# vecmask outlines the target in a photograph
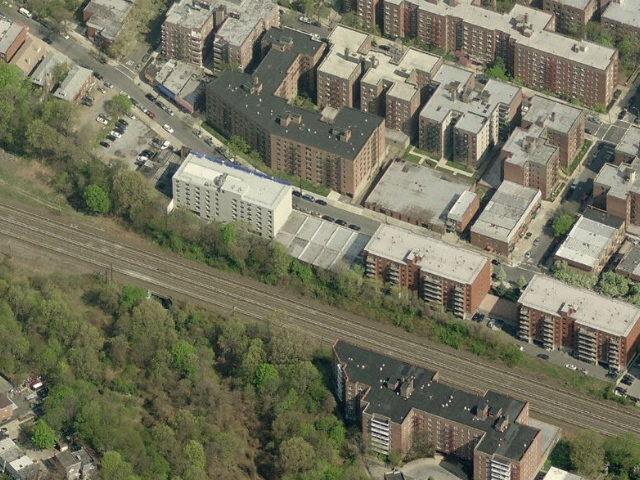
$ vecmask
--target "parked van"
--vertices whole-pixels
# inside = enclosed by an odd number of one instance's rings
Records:
[[[32,18],[32,13],[28,10],[24,8],[20,8],[19,11],[19,13],[27,17],[28,18]]]

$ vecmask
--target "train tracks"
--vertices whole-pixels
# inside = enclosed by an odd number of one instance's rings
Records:
[[[440,371],[443,381],[456,386],[481,392],[487,389],[492,389],[531,401],[532,416],[579,428],[591,428],[608,435],[630,432],[640,436],[640,411],[612,403],[579,396],[574,392],[547,385],[540,381],[522,377],[518,371],[494,365],[449,349],[369,321],[314,306],[302,299],[293,299],[253,285],[249,282],[234,279],[213,269],[178,258],[170,253],[160,254],[90,232],[81,225],[75,226],[8,205],[0,205],[0,233],[29,245],[75,259],[101,269],[111,269],[116,274],[220,308],[261,321],[273,311],[286,311],[287,321],[297,325],[311,337],[330,342],[342,338]]]

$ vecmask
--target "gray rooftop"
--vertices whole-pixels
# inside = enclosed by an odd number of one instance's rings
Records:
[[[54,69],[58,64],[63,63],[71,64],[71,63],[68,57],[63,54],[58,52],[50,53],[45,56],[31,75],[31,82],[37,86],[44,87],[47,82],[51,80]]]
[[[616,268],[616,270],[620,270],[628,275],[632,275],[636,277],[640,276],[640,246],[636,246],[634,245],[625,255]]]
[[[384,119],[376,115],[349,108],[343,108],[339,111],[331,124],[323,121],[321,115],[288,104],[285,99],[273,95],[293,61],[301,53],[314,54],[323,44],[310,36],[296,30],[275,28],[268,31],[265,38],[280,36],[293,43],[293,49],[282,51],[271,49],[253,73],[263,87],[260,93],[250,93],[253,77],[247,74],[226,70],[215,80],[209,83],[206,88],[208,94],[216,94],[259,122],[273,134],[303,143],[350,160],[355,159],[374,131],[383,124]],[[278,120],[284,115],[301,115],[301,124],[290,123],[286,128]],[[351,138],[347,141],[340,140],[335,129],[351,130]]]
[[[356,346],[339,340],[334,348],[340,362],[345,364],[345,371],[351,381],[356,381],[370,387],[361,401],[366,413],[384,416],[396,423],[402,423],[412,409],[417,409],[442,418],[485,432],[477,447],[481,451],[491,455],[496,454],[516,461],[520,460],[540,431],[529,426],[514,424],[513,419],[517,418],[525,406],[524,402],[494,391],[488,391],[483,395],[477,395],[433,380],[435,372],[416,365],[406,363],[389,356]],[[413,377],[413,393],[406,398],[399,395],[399,388],[392,388],[395,382]],[[477,408],[484,405],[488,406],[489,411],[496,414],[493,418],[489,416],[483,419],[477,415]],[[509,425],[503,433],[495,429],[496,423],[505,417],[509,418]]]
[[[605,186],[608,190],[607,194],[615,198],[624,199],[629,192],[640,193],[640,179],[638,176],[638,170],[640,170],[640,159],[636,157],[631,164],[623,164],[616,166],[609,164],[604,164],[600,171],[594,179],[594,185]]]
[[[78,95],[83,85],[92,79],[93,72],[90,70],[75,64],[69,72],[67,76],[62,83],[54,93],[54,97],[64,100],[70,101],[75,99]]]
[[[170,59],[163,65],[155,76],[155,81],[160,84],[175,95],[185,98],[189,98],[195,101],[195,98],[202,87],[200,80],[201,69],[194,66],[178,60]]]
[[[634,126],[630,126],[626,131],[620,141],[616,146],[615,150],[629,156],[633,157],[637,156],[640,152],[640,128]]]
[[[0,22],[0,53],[5,54],[7,51],[15,41],[19,34],[24,30],[25,26],[16,22],[12,22],[7,20],[2,19]]]
[[[165,21],[167,23],[176,25],[182,28],[190,28],[199,31],[207,22],[211,17],[218,3],[212,0],[199,0],[195,2],[192,0],[179,0],[170,7],[166,14]]]
[[[640,317],[640,310],[628,303],[602,296],[590,290],[571,286],[561,281],[542,275],[535,275],[519,299],[519,303],[526,307],[541,311],[553,316],[558,317],[570,307],[576,310],[571,316],[579,324],[608,333],[612,335],[626,337]]]
[[[593,0],[554,0],[555,2],[559,4],[564,5],[578,9],[584,10]]]
[[[408,230],[386,224],[381,224],[365,248],[365,251],[379,257],[385,258],[397,263],[404,264],[409,260],[416,261],[422,272],[429,273],[464,284],[472,284],[488,260],[484,255],[464,249],[455,247],[451,245],[427,236],[419,235]]]
[[[214,4],[214,8],[220,5],[225,5],[227,9],[227,16],[231,10],[239,14],[239,18],[235,18],[228,16],[225,21],[216,33],[216,38],[221,38],[233,45],[238,46],[242,45],[259,22],[262,22],[264,18],[270,17],[277,8],[277,4],[275,0],[246,0],[242,1],[226,0],[216,0]]]
[[[527,215],[540,200],[541,196],[540,190],[527,187],[508,181],[503,181],[486,206],[472,227],[471,231],[509,244],[524,222]]]
[[[619,3],[614,0],[610,2],[602,16],[602,20],[608,20],[635,27],[640,29],[640,3],[636,0],[619,0]]]
[[[577,123],[583,114],[583,110],[579,108],[536,95],[530,101],[529,109],[523,117],[523,120],[532,123],[538,123],[539,125],[559,133],[568,134]]]
[[[546,167],[559,150],[558,147],[548,144],[543,136],[543,129],[534,124],[528,129],[524,129],[519,127],[515,129],[501,150],[506,153],[505,163],[515,164],[524,168],[529,162]]]
[[[124,24],[126,17],[133,6],[134,2],[125,0],[91,0],[89,4],[85,7],[85,11],[90,11],[92,14],[90,18],[86,23],[100,32],[100,35],[113,42]]]
[[[463,217],[477,197],[477,194],[470,191],[466,189],[456,201],[449,211],[447,217],[453,221],[462,222]]]
[[[576,263],[587,266],[592,269],[595,268],[614,242],[618,229],[591,219],[581,216],[576,222],[562,244],[556,252],[556,257],[567,261]]]
[[[460,182],[452,175],[427,167],[397,159],[391,163],[382,177],[366,200],[366,204],[389,210],[414,219],[420,219],[423,223],[440,224],[445,225],[448,212],[462,194],[469,188],[469,184]]]
[[[521,92],[521,88],[493,80],[489,81],[481,92],[473,91],[467,88],[475,75],[472,71],[444,64],[433,77],[432,82],[438,85],[435,91],[420,113],[421,117],[440,123],[453,111],[463,114],[462,118],[456,124],[455,128],[474,133],[479,132],[490,120],[491,115],[500,104],[509,105]],[[457,93],[453,97],[451,91],[454,87]]]

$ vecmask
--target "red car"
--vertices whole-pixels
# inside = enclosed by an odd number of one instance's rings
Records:
[[[152,119],[155,119],[157,115],[150,110],[146,110],[145,112],[147,116],[148,116]]]

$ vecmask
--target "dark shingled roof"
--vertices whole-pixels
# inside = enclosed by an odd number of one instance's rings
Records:
[[[591,208],[587,208],[581,215],[586,218],[603,224],[613,228],[620,229],[624,222],[624,220],[597,209]]]
[[[1,393],[0,394],[0,408],[4,408],[12,405],[12,401],[5,395]]]
[[[268,41],[286,43],[292,42],[292,49],[281,51],[272,47],[252,75],[226,70],[215,80],[207,85],[207,96],[216,95],[224,99],[227,104],[241,110],[272,133],[328,152],[353,161],[374,132],[382,123],[384,119],[375,115],[350,108],[342,108],[331,123],[322,122],[320,115],[287,103],[285,99],[272,95],[281,83],[288,68],[300,53],[313,55],[323,44],[308,35],[289,29],[272,28],[265,34]],[[290,123],[287,127],[280,124],[278,118],[286,114],[302,116],[301,124]],[[351,138],[347,141],[340,140],[334,129],[351,130]],[[262,86],[262,91],[258,93],[250,93],[254,77]]]
[[[346,364],[345,371],[350,380],[366,384],[371,388],[362,401],[367,413],[382,415],[397,423],[401,423],[413,408],[486,432],[476,448],[489,455],[496,454],[516,461],[520,460],[538,433],[538,429],[512,423],[525,406],[524,402],[494,391],[487,391],[484,397],[446,385],[433,380],[435,372],[418,366],[406,363],[385,355],[341,341],[334,348],[342,364]],[[477,407],[486,406],[493,412],[501,410],[501,414],[509,417],[509,425],[503,433],[493,427],[500,418],[487,418],[483,420],[476,415]],[[414,392],[406,399],[397,392],[386,387],[386,382],[393,382],[398,379],[413,377]]]
[[[640,247],[636,246],[632,246],[631,248],[617,266],[617,270],[621,271],[627,275],[631,275],[640,263]]]

